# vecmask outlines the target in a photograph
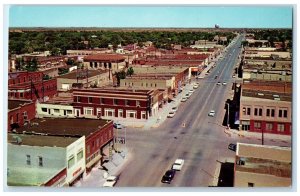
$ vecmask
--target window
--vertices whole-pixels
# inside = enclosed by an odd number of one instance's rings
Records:
[[[140,106],[140,101],[136,101],[136,106]]]
[[[271,117],[275,117],[275,109],[271,109]]]
[[[73,155],[69,158],[68,163],[68,168],[71,168],[75,163],[75,157]]]
[[[118,99],[113,99],[113,103],[114,105],[118,105]]]
[[[248,182],[248,187],[254,187],[254,183],[252,183]]]
[[[90,146],[88,144],[87,149],[87,154],[91,153],[90,152]]]
[[[266,112],[266,116],[268,116],[269,118],[270,114],[270,109],[267,109]]]
[[[157,87],[157,84],[155,82],[155,87]]]
[[[146,119],[146,112],[144,111],[141,112],[141,117],[142,119]]]
[[[262,116],[262,108],[259,108],[259,116]]]
[[[67,110],[67,114],[72,114],[72,110]]]
[[[119,119],[121,116],[123,119],[123,111],[124,110],[120,109],[118,111],[118,115]]]
[[[19,122],[19,113],[17,113],[16,116],[16,122]]]
[[[26,161],[27,165],[31,165],[31,156],[30,155],[26,155]]]
[[[38,158],[38,162],[40,167],[43,167],[43,159],[40,155]]]
[[[84,108],[84,114],[87,115],[93,115],[93,108]]]
[[[283,112],[280,108],[279,110],[278,117],[282,117],[283,116]]]
[[[258,108],[255,108],[254,113],[255,116],[259,115],[258,114]]]
[[[273,123],[266,123],[266,130],[271,131],[273,130]]]
[[[251,115],[251,108],[247,108],[247,115]]]
[[[285,131],[284,128],[284,124],[279,123],[277,126],[277,131],[280,132],[284,132]]]
[[[245,114],[246,116],[246,108],[244,106],[242,110],[244,116]]]
[[[26,120],[27,120],[28,115],[27,117],[27,111],[24,111],[23,114],[23,119]]]
[[[58,109],[54,109],[55,114],[56,113],[59,113],[61,111]]]
[[[22,93],[20,93],[20,97],[24,97],[24,94]]]
[[[254,128],[257,129],[261,129],[261,122],[254,122]]]
[[[141,86],[143,86],[143,83],[141,83]]]
[[[287,110],[283,110],[284,112],[283,117],[286,118],[287,118]]]
[[[48,112],[48,109],[46,108],[41,108],[42,112]]]
[[[81,160],[83,157],[83,150],[81,149],[77,154],[77,162]]]
[[[130,102],[129,104],[129,100],[125,100],[125,105],[128,106],[129,106]]]
[[[77,102],[81,102],[81,97],[77,96]]]
[[[92,101],[92,97],[88,97],[88,103],[92,103],[93,99]]]

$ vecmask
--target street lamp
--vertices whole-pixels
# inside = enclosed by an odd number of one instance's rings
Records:
[[[227,128],[231,128],[229,126],[229,103],[226,103],[227,107]]]

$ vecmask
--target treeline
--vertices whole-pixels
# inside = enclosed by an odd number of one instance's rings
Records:
[[[151,32],[147,31],[143,32],[121,32],[105,31],[83,32],[65,32],[67,31],[55,32],[51,31],[45,32],[40,32],[9,32],[9,50],[10,54],[15,54],[30,53],[36,51],[50,51],[52,55],[66,54],[66,50],[73,49],[82,49],[105,48],[111,43],[115,49],[119,44],[124,45],[136,43],[140,46],[142,46],[143,42],[152,41],[157,48],[161,48],[170,49],[171,44],[180,44],[184,46],[188,46],[198,40],[204,39],[212,41],[216,35],[222,36],[226,36],[229,43],[235,36],[233,33],[225,32],[179,32],[159,31]]]

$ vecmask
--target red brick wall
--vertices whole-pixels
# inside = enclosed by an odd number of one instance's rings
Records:
[[[114,136],[113,129],[113,122],[111,121],[103,127],[98,130],[91,135],[86,138],[86,155],[86,159],[96,152],[101,148],[107,144],[108,142],[112,140]],[[99,145],[97,145],[97,139],[99,139]],[[88,149],[88,145],[90,149],[90,152],[87,151]]]
[[[265,82],[261,81],[263,82],[257,82],[243,83],[242,87],[244,88],[242,89],[259,90],[270,91],[275,92],[288,93],[292,93],[292,84],[289,82],[278,82],[280,81],[272,82]]]
[[[292,124],[291,123],[281,122],[268,122],[264,121],[250,120],[250,131],[253,132],[259,132],[261,133],[263,129],[264,134],[265,133],[279,134],[284,135],[291,135],[292,132],[291,127]],[[277,126],[279,123],[282,124],[284,124],[284,132],[278,132],[277,130]],[[266,123],[272,123],[273,125],[273,130],[267,130],[266,127]],[[261,122],[261,129],[255,129],[254,122]]]
[[[31,103],[21,107],[18,109],[13,110],[8,112],[8,130],[10,130],[10,124],[17,123],[20,125],[18,126],[24,126],[24,122],[23,113],[26,112],[27,112],[27,120],[29,120],[29,121],[35,118],[36,111],[36,107],[35,102],[33,102]],[[13,122],[11,123],[11,117],[13,120]],[[17,121],[17,117],[18,115],[18,119]]]
[[[67,173],[66,169],[64,169],[55,176],[43,185],[46,186],[51,186],[57,182],[63,179],[64,178],[66,178]]]
[[[12,72],[14,73],[9,73],[10,76],[15,78],[10,78],[8,81],[8,85],[21,84],[30,82],[30,80],[31,78],[33,82],[40,81],[41,81],[43,76],[42,72]]]

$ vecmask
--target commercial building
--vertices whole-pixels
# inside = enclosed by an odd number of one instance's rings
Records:
[[[8,115],[7,113],[8,119],[8,130],[11,130],[20,126],[22,126],[27,123],[31,121],[30,120],[34,119],[36,114],[35,111],[36,106],[35,102],[29,100],[25,100],[15,99],[13,100],[8,100]]]
[[[87,70],[77,70],[70,73],[65,74],[58,77],[57,78],[57,85],[58,91],[67,91],[73,88],[73,86],[79,86],[88,88],[89,87],[99,87],[107,85],[111,82],[112,84],[112,80],[109,75],[109,71],[107,70],[91,70],[85,69]]]
[[[246,131],[268,133],[278,134],[291,135],[292,129],[292,105],[291,103],[292,97],[291,93],[292,89],[291,83],[282,82],[260,81],[244,81],[241,88],[240,107],[239,115],[240,119],[240,130]]]
[[[89,55],[84,57],[84,64],[85,68],[92,69],[106,69],[112,71],[112,73],[114,73],[121,70],[125,67],[126,63],[125,62],[125,58],[123,55],[115,54],[92,54],[94,55]]]
[[[78,178],[82,176],[85,170],[85,137],[62,137],[42,135],[12,134],[8,133],[7,156],[7,180],[8,186],[54,186],[59,187],[71,184]]]
[[[234,187],[290,187],[292,182],[292,169],[291,148],[286,147],[282,147],[261,145],[251,144],[237,143],[236,158],[234,169]]]
[[[86,171],[89,172],[96,163],[100,161],[103,162],[104,157],[109,157],[109,147],[113,145],[113,139],[114,135],[113,130],[113,123],[112,121],[96,119],[62,118],[42,118],[33,120],[27,125],[15,130],[19,133],[34,134],[44,134],[53,136],[68,137],[75,137],[80,138],[85,135],[85,161]],[[83,172],[85,168],[81,168]]]
[[[158,101],[159,90],[143,90],[129,89],[107,88],[95,88],[91,89],[74,89],[73,91],[75,116],[79,117],[100,118],[106,119],[123,118],[144,119],[148,119],[148,117],[156,114],[158,110]]]
[[[11,99],[21,99],[38,100],[36,99],[44,100],[49,97],[52,97],[57,94],[57,89],[56,78],[52,79],[45,80],[43,77],[45,75],[41,72],[29,72],[25,71],[27,72],[12,72],[8,74],[9,81],[8,82],[8,97]]]

